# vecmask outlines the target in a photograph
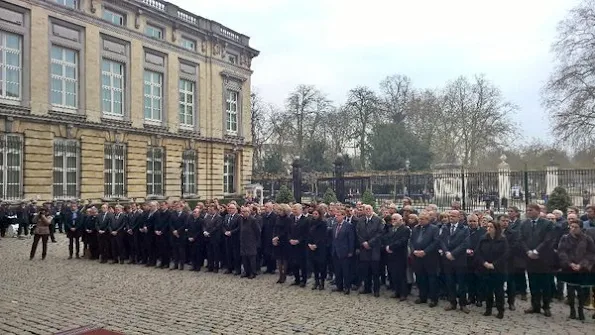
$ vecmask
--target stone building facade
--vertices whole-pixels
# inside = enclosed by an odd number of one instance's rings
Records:
[[[250,182],[252,169],[250,98],[251,60],[260,53],[249,46],[249,38],[219,24],[188,12],[170,3],[153,0],[8,0],[0,3],[0,199],[5,200],[34,199],[42,200],[65,199],[144,199],[148,197],[178,197],[207,199],[242,193],[244,186]]]

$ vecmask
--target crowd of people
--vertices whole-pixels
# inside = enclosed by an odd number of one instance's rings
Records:
[[[528,204],[523,221],[518,208],[512,207],[496,217],[488,211],[463,212],[456,201],[448,211],[439,212],[437,206],[429,205],[418,212],[406,198],[401,209],[394,204],[385,204],[376,212],[372,206],[363,204],[276,204],[269,202],[261,206],[253,203],[241,206],[234,202],[224,205],[214,201],[207,204],[199,203],[191,210],[185,201],[133,203],[126,205],[81,206],[73,202],[57,210],[49,203],[36,213],[30,211],[15,215],[27,216],[36,224],[30,258],[34,258],[38,242],[43,242],[42,259],[46,257],[48,239],[57,226],[69,239],[69,258],[82,256],[102,262],[138,264],[172,270],[183,270],[188,263],[193,271],[221,272],[251,279],[262,272],[279,274],[277,283],[282,284],[292,277],[292,285],[304,288],[311,277],[313,290],[325,290],[325,283],[333,285],[332,291],[348,295],[353,291],[379,297],[382,284],[394,292],[393,297],[403,301],[413,294],[412,287],[417,286],[416,303],[436,307],[440,298],[449,302],[445,309],[470,313],[468,305],[485,306],[484,315],[489,316],[495,306],[498,318],[503,319],[506,303],[510,311],[516,311],[515,299],[527,300],[527,281],[530,293],[530,307],[523,313],[550,316],[553,298],[564,299],[565,291],[571,319],[585,320],[584,308],[595,281],[595,206],[586,206],[584,215],[580,216],[578,208],[570,207],[564,212],[558,210],[548,213],[544,205]]]

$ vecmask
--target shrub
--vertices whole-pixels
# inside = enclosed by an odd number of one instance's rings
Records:
[[[335,193],[332,188],[328,187],[326,191],[323,196],[323,202],[326,204],[334,203],[337,202],[337,198]]]
[[[370,190],[368,189],[363,193],[362,198],[362,203],[365,204],[370,205],[375,207],[376,205],[376,201],[374,196]]]
[[[291,203],[295,201],[294,197],[292,193],[286,185],[282,185],[279,190],[279,191],[276,196],[276,199],[275,199],[277,203]]]
[[[547,203],[547,207],[550,212],[557,209],[565,213],[568,207],[572,206],[572,203],[570,197],[565,189],[565,188],[557,186],[553,191],[549,197]]]

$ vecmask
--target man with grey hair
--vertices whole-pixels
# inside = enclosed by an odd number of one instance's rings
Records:
[[[379,297],[380,283],[380,268],[381,240],[383,232],[383,226],[381,220],[374,212],[371,205],[364,205],[364,216],[357,224],[356,236],[358,241],[359,255],[360,278],[364,283],[364,288],[359,294],[369,294],[373,292],[375,297]]]

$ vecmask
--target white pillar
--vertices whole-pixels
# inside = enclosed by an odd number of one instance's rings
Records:
[[[510,171],[510,165],[506,161],[507,157],[504,155],[500,156],[501,162],[498,166],[498,186],[499,202],[505,197],[509,202],[512,196],[511,192]]]
[[[546,191],[547,195],[549,195],[553,192],[554,188],[558,186],[558,171],[559,169],[557,165],[550,161],[550,165],[546,167]]]

